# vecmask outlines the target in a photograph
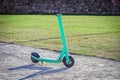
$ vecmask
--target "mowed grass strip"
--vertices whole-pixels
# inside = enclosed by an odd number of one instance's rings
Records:
[[[113,59],[120,60],[120,16],[81,16],[63,15],[63,20],[64,26],[69,48],[69,51],[76,54],[81,54],[85,55],[94,56],[100,57]],[[57,20],[57,16],[51,15],[0,15],[0,41],[2,42],[6,42],[31,46],[38,48],[44,48],[52,50],[61,50],[63,46],[62,46],[60,34]]]

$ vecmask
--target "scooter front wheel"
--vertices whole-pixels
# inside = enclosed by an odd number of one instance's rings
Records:
[[[63,62],[66,67],[72,67],[73,66],[75,61],[74,60],[72,57],[73,56],[69,56],[70,61],[68,63],[65,56],[63,59]]]
[[[33,56],[37,58],[40,58],[39,54],[35,52],[32,52],[31,55],[31,60],[33,63],[37,63],[40,62],[32,57]]]

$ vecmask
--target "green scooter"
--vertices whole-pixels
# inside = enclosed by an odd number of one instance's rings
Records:
[[[58,59],[54,60],[53,59],[49,59],[41,58],[39,54],[35,52],[32,52],[31,55],[31,59],[33,63],[38,63],[39,61],[44,62],[58,63],[60,63],[62,61],[66,67],[72,67],[73,66],[75,62],[74,63],[74,58],[71,56],[69,54],[67,43],[64,30],[62,19],[62,14],[57,14],[59,26],[62,40],[63,48],[58,57]]]

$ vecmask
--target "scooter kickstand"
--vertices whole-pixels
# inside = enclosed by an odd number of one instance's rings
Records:
[[[40,62],[43,64],[43,61]]]

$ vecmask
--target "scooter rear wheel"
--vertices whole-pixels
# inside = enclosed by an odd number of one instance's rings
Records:
[[[37,63],[40,62],[32,57],[33,56],[37,58],[40,58],[39,54],[35,52],[32,52],[31,55],[31,60],[33,63]]]
[[[70,61],[68,63],[65,56],[63,59],[63,62],[66,67],[72,67],[74,64],[74,58],[73,60],[72,56],[69,56]]]

